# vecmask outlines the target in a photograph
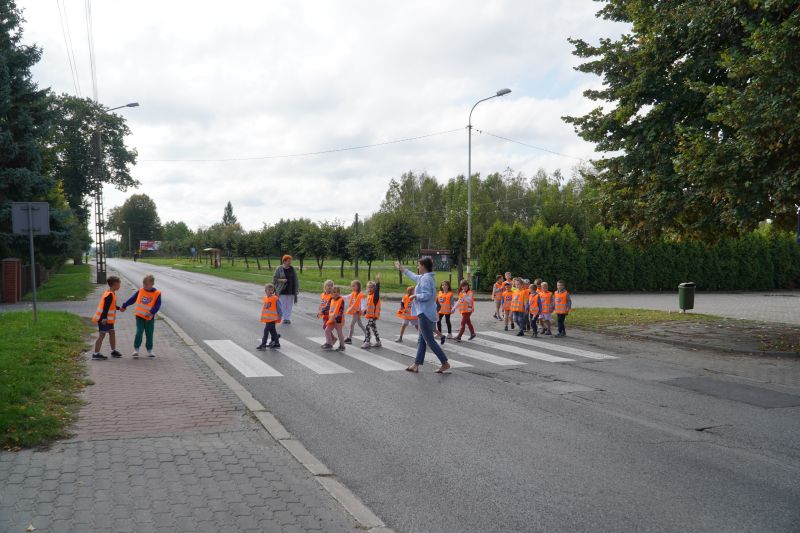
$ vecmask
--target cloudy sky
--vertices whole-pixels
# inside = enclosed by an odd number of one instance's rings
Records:
[[[474,128],[575,157],[591,157],[594,151],[560,120],[561,115],[583,113],[592,107],[580,94],[585,88],[598,85],[598,79],[577,72],[567,37],[581,37],[595,43],[601,36],[617,37],[626,28],[595,18],[599,4],[590,0],[475,0],[382,2],[377,0],[327,2],[262,0],[221,2],[142,0],[135,2],[91,2],[99,100],[110,107],[137,100],[142,107],[122,110],[133,132],[127,142],[140,153],[133,175],[142,183],[137,191],[155,199],[162,222],[181,219],[193,227],[219,222],[228,199],[245,228],[254,229],[283,217],[309,217],[315,220],[351,220],[357,211],[362,217],[377,210],[390,179],[407,171],[427,172],[443,182],[467,171],[467,116],[473,103],[507,86],[513,93],[481,104],[473,115]],[[24,3],[25,41],[43,47],[43,59],[33,71],[39,84],[59,92],[76,93],[58,11],[61,5],[68,21],[81,95],[92,96],[84,0],[40,0]],[[484,175],[510,167],[531,176],[538,168],[570,174],[578,160],[522,146],[475,132],[473,136],[472,169]],[[364,149],[300,157],[275,157],[378,143],[456,130],[417,140]],[[106,208],[121,204],[129,194],[106,188]],[[193,159],[236,159],[263,158],[240,161],[186,161]]]

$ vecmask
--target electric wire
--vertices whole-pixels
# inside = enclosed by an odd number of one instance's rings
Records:
[[[590,162],[587,159],[558,152],[545,148],[533,145],[520,141],[495,134],[488,132],[488,131],[476,129],[477,132],[509,142],[517,144],[537,150],[542,151],[563,157],[574,159],[583,162]]]
[[[62,14],[62,5],[61,0],[56,0],[63,37],[64,38],[65,48],[72,80],[73,86],[77,96],[80,96],[80,90],[76,70],[76,66],[73,60],[73,56],[71,50],[64,19],[66,14]]]

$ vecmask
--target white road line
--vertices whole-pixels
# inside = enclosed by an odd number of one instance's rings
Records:
[[[205,340],[204,342],[221,356],[245,377],[278,377],[283,375],[262,361],[262,360],[230,340]]]
[[[555,351],[583,357],[591,359],[602,360],[618,359],[618,357],[563,345],[558,345],[550,343],[545,343],[540,340],[535,340],[530,337],[518,337],[494,331],[481,332],[483,335],[487,335],[531,346],[548,349]]]
[[[346,351],[341,353],[347,356],[367,364],[384,371],[393,371],[404,370],[406,366],[393,360],[382,357],[374,353],[370,354],[365,350],[360,349],[357,345],[354,344],[346,347]],[[325,343],[325,337],[306,337],[310,340],[320,344]]]
[[[526,364],[526,363],[471,349],[463,345],[463,344],[453,341],[445,345],[446,350],[454,351],[460,355],[476,359],[493,364],[503,366],[517,366]],[[417,336],[411,336],[407,337],[415,343],[417,342]]]
[[[467,342],[467,346],[473,346],[478,345],[493,349],[504,351],[518,355],[548,362],[560,363],[561,362],[570,362],[574,360],[572,359],[565,358],[529,349],[525,349],[517,346],[512,346],[479,338],[477,338]]]
[[[411,346],[391,341],[382,342],[382,348],[413,358],[416,358],[416,348]],[[451,359],[448,356],[448,361],[452,368],[457,368],[472,367],[472,365]],[[436,366],[441,366],[434,353],[426,352],[426,360],[431,362]]]
[[[287,357],[308,368],[318,374],[328,374],[351,373],[353,371],[334,363],[299,346],[280,337],[281,348],[275,351]]]

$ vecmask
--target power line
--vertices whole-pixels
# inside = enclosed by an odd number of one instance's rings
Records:
[[[62,15],[62,5],[61,0],[56,0],[62,32],[65,44],[65,50],[67,55],[69,68],[70,69],[73,85],[77,96],[80,96],[80,91],[77,73],[77,67],[74,61],[74,56],[71,47],[71,38],[68,38],[67,30],[65,26],[66,11],[66,7],[64,4],[64,12]]]
[[[589,160],[579,157],[561,153],[545,148],[533,145],[498,135],[482,130],[476,129],[477,132],[491,136],[505,141],[514,143],[534,149],[542,151],[556,155],[573,159],[583,162],[589,162]]]
[[[461,131],[465,128],[458,128],[449,130],[436,132],[410,137],[370,144],[308,152],[277,155],[270,155],[250,157],[232,158],[196,159],[143,159],[139,162],[223,162],[244,161],[263,160],[313,156],[371,148],[412,141]]]
[[[92,80],[93,94],[94,101],[98,103],[98,88],[95,55],[95,51],[93,37],[93,28],[91,12],[91,0],[85,0],[85,16],[87,31],[87,36],[89,51],[91,76]]]

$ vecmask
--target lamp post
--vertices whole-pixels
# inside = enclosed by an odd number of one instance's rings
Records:
[[[103,149],[102,148],[102,137],[99,124],[96,132],[97,138],[96,146],[97,148],[97,163],[95,171],[96,186],[95,197],[96,245],[96,283],[100,284],[104,284],[106,280],[105,231],[104,226],[104,210],[103,206],[101,170]],[[103,111],[107,112],[127,107],[139,107],[139,102],[134,102],[111,108],[104,108]]]
[[[496,97],[500,97],[511,93],[511,89],[506,88],[496,91],[496,94],[478,101],[473,105],[469,115],[468,128],[468,162],[467,185],[467,191],[468,195],[467,202],[467,279],[471,282],[471,241],[472,219],[472,197],[471,174],[471,132],[472,128],[471,119],[472,113],[478,104]]]

